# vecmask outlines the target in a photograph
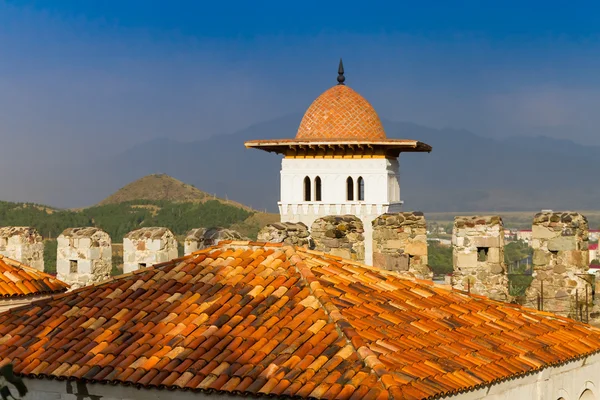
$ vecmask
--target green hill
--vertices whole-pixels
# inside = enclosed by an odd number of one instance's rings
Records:
[[[97,205],[100,206],[115,204],[136,202],[141,200],[171,202],[182,203],[203,203],[212,200],[214,200],[220,203],[248,210],[252,209],[240,203],[234,201],[221,199],[200,190],[193,186],[183,182],[165,174],[153,174],[148,175],[128,184],[103,200]]]
[[[98,205],[83,209],[61,210],[39,204],[25,203],[0,202],[0,226],[33,226],[46,238],[56,238],[66,227],[95,226],[107,231],[115,243],[120,243],[124,235],[130,231],[143,227],[162,226],[169,228],[177,236],[185,235],[191,228],[220,226],[237,230],[244,236],[255,238],[260,228],[268,223],[278,221],[279,216],[275,214],[260,213],[248,207],[236,202],[217,198],[167,175],[147,175],[127,185],[102,201]]]

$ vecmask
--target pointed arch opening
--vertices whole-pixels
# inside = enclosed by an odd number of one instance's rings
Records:
[[[347,180],[347,200],[349,201],[353,201],[354,199],[354,182],[352,177],[348,177]]]
[[[322,200],[321,196],[322,192],[321,183],[321,179],[318,175],[315,179],[315,201],[320,201]]]
[[[311,199],[311,181],[309,177],[307,175],[304,179],[304,201],[310,201]]]
[[[359,177],[357,181],[358,185],[358,200],[360,201],[364,201],[365,197],[364,196],[365,190],[364,179],[361,177]]]

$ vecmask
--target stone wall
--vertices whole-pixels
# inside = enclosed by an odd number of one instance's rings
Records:
[[[42,237],[35,228],[27,227],[2,227],[0,230],[0,254],[12,259],[16,260],[40,271],[44,271],[44,245]]]
[[[82,228],[68,228],[57,238],[57,278],[66,283],[70,284],[72,289],[103,281],[110,277],[112,268],[112,248],[110,235],[98,228],[90,227]]]
[[[204,234],[206,230],[205,228],[196,228],[189,231],[186,236],[184,242],[184,254],[187,255],[204,248]]]
[[[203,244],[204,248],[216,245],[223,241],[239,241],[250,240],[243,236],[238,232],[234,230],[220,227],[207,228],[204,234],[204,242]]]
[[[373,266],[392,271],[412,273],[416,278],[431,280],[433,275],[427,264],[427,233],[425,217],[422,212],[402,212],[400,213],[390,213],[381,215],[372,222],[373,230]]]
[[[313,247],[312,242],[308,228],[305,224],[300,222],[296,223],[290,222],[278,222],[276,223],[268,224],[260,230],[257,236],[257,241],[271,243],[283,243],[289,245],[309,248]]]
[[[501,301],[509,301],[507,269],[504,260],[504,231],[503,222],[500,216],[457,216],[454,221],[452,242],[453,246],[453,287],[461,290],[468,291]]]
[[[316,219],[313,223],[311,229],[311,235],[314,242],[315,250],[321,251],[355,261],[364,262],[365,258],[364,229],[362,221],[354,215],[332,215]]]
[[[142,268],[147,267],[174,259],[178,257],[178,244],[173,234],[169,229],[162,227],[146,227],[128,233],[123,240],[123,272],[127,273]]]
[[[527,291],[527,305],[537,308],[539,298],[541,303],[540,307],[547,311],[576,318],[579,314],[579,307],[583,306],[585,302],[586,285],[589,298],[591,298],[591,289],[584,279],[588,269],[588,225],[586,217],[576,212],[541,212],[534,216],[532,231],[533,265],[533,280]],[[578,297],[579,303],[575,302]]]

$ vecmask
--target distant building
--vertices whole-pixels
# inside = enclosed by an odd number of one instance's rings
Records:
[[[532,230],[530,229],[526,229],[528,230],[520,230],[516,232],[516,239],[518,240],[522,240],[525,242],[529,244],[531,242],[532,236]]]
[[[596,243],[592,244],[588,244],[589,259],[590,264],[592,261],[597,259],[598,251],[598,244]]]

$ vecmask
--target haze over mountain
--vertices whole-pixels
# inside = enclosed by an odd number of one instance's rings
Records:
[[[566,209],[596,209],[600,203],[600,191],[596,186],[598,147],[581,145],[567,140],[558,140],[542,136],[533,138],[515,137],[500,140],[482,137],[466,130],[434,129],[406,122],[383,121],[388,137],[417,139],[432,145],[433,151],[428,154],[401,154],[401,196],[407,208],[428,211],[479,211],[538,210],[543,208]],[[210,194],[237,201],[260,210],[277,211],[276,203],[279,198],[279,173],[281,156],[244,148],[243,142],[251,139],[292,138],[295,134],[302,115],[290,115],[255,125],[230,135],[216,135],[205,140],[182,142],[166,138],[152,140],[130,148],[114,157],[91,162],[74,164],[60,171],[55,170],[46,178],[49,186],[52,180],[60,179],[72,183],[59,193],[55,191],[48,194],[69,199],[69,203],[48,202],[58,206],[84,206],[96,203],[107,194],[140,177],[154,173],[165,173]]]

